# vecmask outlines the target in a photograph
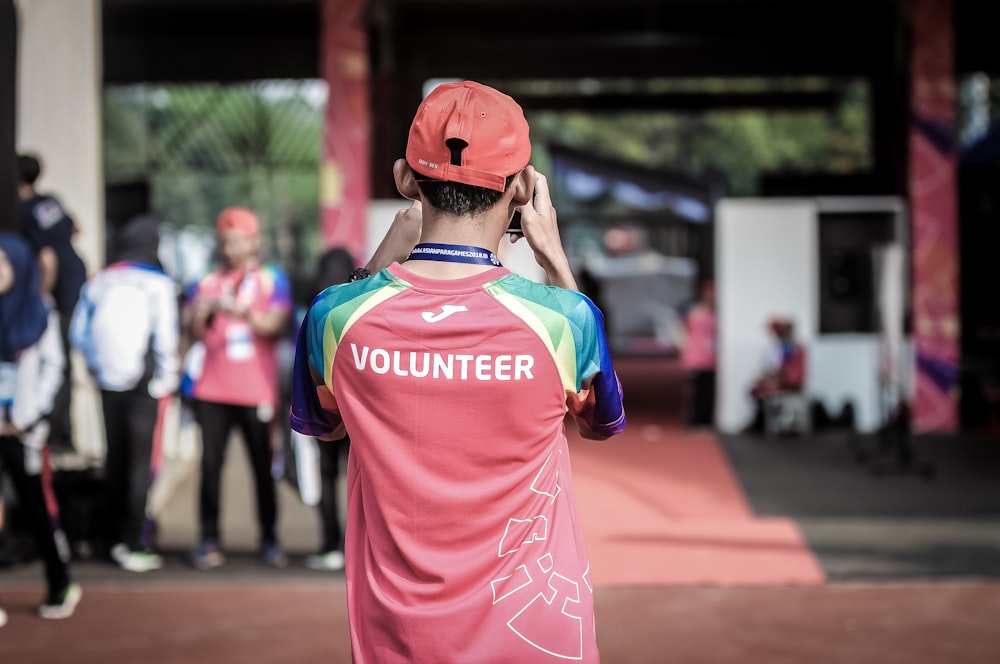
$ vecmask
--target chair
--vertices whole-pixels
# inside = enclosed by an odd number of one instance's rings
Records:
[[[806,394],[800,391],[776,393],[763,399],[764,421],[764,427],[766,435],[775,435],[789,433],[794,433],[800,435],[808,435],[812,429],[811,404]]]

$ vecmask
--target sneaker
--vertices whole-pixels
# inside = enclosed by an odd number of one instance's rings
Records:
[[[326,553],[309,556],[305,563],[307,568],[320,571],[338,571],[344,569],[345,561],[344,554],[339,551],[331,551]]]
[[[50,597],[46,604],[41,605],[38,611],[40,616],[44,619],[66,619],[72,616],[82,597],[82,590],[78,583],[70,583],[56,598]]]
[[[5,611],[1,608],[0,609],[0,627],[2,627],[6,624],[7,620],[7,615]]]
[[[127,545],[121,543],[114,546],[111,551],[111,558],[124,570],[139,573],[161,569],[164,564],[163,558],[159,555],[148,550],[142,551],[134,551],[129,549]]]
[[[220,567],[225,563],[225,558],[216,544],[210,541],[203,541],[198,546],[190,555],[190,559],[192,564],[196,569],[204,571]]]
[[[286,556],[276,543],[267,543],[262,546],[261,554],[266,564],[272,567],[282,569],[288,566],[288,560]]]
[[[121,565],[122,569],[127,571],[140,573],[157,570],[161,569],[164,565],[163,557],[150,551],[131,551]]]

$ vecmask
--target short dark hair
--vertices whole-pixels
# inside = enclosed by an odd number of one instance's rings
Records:
[[[440,211],[458,216],[469,216],[484,212],[492,208],[497,204],[513,181],[514,175],[510,175],[506,179],[503,192],[483,187],[474,186],[461,183],[418,178],[417,183],[423,195],[431,206]]]
[[[328,249],[319,256],[314,279],[313,291],[314,296],[329,286],[346,282],[350,279],[351,274],[355,267],[355,261],[353,256],[346,247],[336,246]]]
[[[34,185],[41,173],[41,165],[38,158],[29,154],[18,154],[18,175],[20,184]]]

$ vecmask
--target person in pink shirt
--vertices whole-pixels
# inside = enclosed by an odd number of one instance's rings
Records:
[[[686,340],[681,353],[681,362],[688,376],[688,401],[687,424],[690,428],[713,427],[714,421],[717,356],[715,297],[714,282],[706,281],[702,285],[700,298],[690,310],[685,318]]]
[[[247,208],[231,207],[222,211],[217,220],[217,266],[200,280],[185,313],[191,339],[204,343],[204,362],[192,388],[197,419],[202,431],[203,445],[199,507],[201,539],[190,560],[197,569],[209,569],[223,565],[219,527],[221,475],[230,431],[238,426],[244,438],[255,481],[261,553],[268,565],[283,567],[288,563],[279,545],[276,532],[277,505],[275,484],[271,472],[272,453],[271,442],[278,397],[278,341],[289,329],[292,304],[290,280],[278,265],[259,260],[259,223],[255,214]]]
[[[421,104],[411,126],[406,153],[393,167],[397,189],[414,204],[398,216],[388,235],[407,227],[419,230],[419,242],[390,262],[372,261],[348,283],[327,288],[313,302],[299,330],[292,381],[292,428],[330,442],[350,434],[345,569],[353,660],[357,664],[598,662],[592,575],[575,503],[565,423],[568,414],[583,437],[601,441],[622,431],[625,425],[621,386],[614,370],[600,310],[578,290],[559,237],[546,179],[528,164],[531,151],[528,126],[518,103],[493,88],[469,81],[439,85]],[[548,280],[548,286],[517,275],[501,265],[496,253],[515,212],[521,212],[523,229],[512,237],[526,239]]]

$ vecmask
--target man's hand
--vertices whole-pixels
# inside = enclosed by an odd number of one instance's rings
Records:
[[[389,229],[371,258],[365,267],[369,272],[373,274],[395,262],[401,262],[405,261],[413,247],[418,243],[420,237],[422,221],[422,209],[420,201],[414,200],[409,208],[402,209],[397,212]]]
[[[528,167],[535,175],[534,193],[532,202],[520,207],[522,230],[522,234],[510,234],[511,243],[517,242],[523,236],[533,250],[535,259],[545,272],[549,284],[572,290],[578,290],[577,284],[570,268],[568,259],[562,245],[557,222],[557,213],[552,203],[546,176]]]
[[[206,298],[198,295],[193,301],[187,311],[191,313],[185,315],[185,323],[189,325],[190,334],[193,339],[198,340],[203,339],[210,317],[221,308],[219,301],[213,298]]]

